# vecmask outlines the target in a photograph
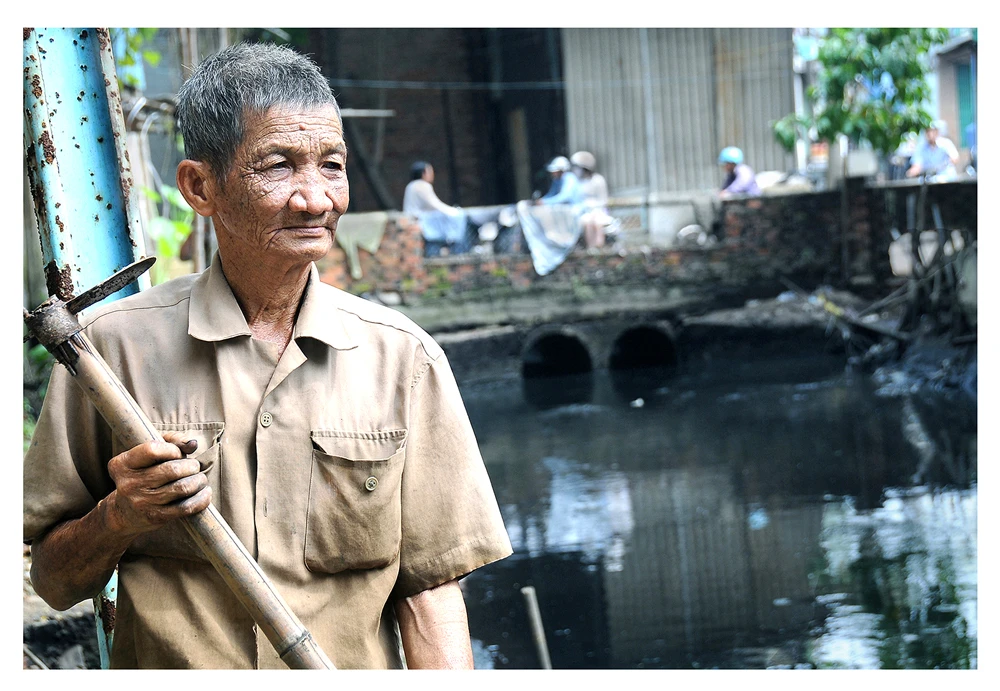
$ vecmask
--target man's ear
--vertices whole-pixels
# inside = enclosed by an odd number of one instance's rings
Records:
[[[217,193],[215,179],[207,162],[184,159],[177,166],[176,175],[177,187],[184,198],[194,211],[203,217],[211,217],[215,212],[215,198]]]

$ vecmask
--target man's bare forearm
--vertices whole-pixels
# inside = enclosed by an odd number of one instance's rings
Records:
[[[97,594],[109,580],[120,558],[136,535],[116,528],[114,519],[111,515],[113,498],[110,494],[85,516],[59,524],[31,545],[31,581],[36,593],[54,609],[63,610]]]
[[[207,508],[211,500],[211,490],[197,460],[184,455],[196,451],[197,443],[176,432],[167,432],[165,442],[147,442],[114,457],[107,466],[116,488],[83,517],[61,523],[32,544],[31,580],[36,592],[53,608],[62,610],[98,593],[108,581],[120,557],[138,535],[154,530],[171,520],[192,515]]]
[[[473,669],[473,661],[466,608],[463,595],[457,581],[452,581],[397,602],[395,608],[408,669]]]

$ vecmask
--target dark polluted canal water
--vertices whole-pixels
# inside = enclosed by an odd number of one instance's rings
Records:
[[[523,586],[534,586],[553,668],[977,668],[977,496],[975,403],[874,385],[869,377],[844,373],[841,361],[813,359],[742,368],[743,373],[668,376],[655,370],[633,372],[627,379],[604,372],[532,382],[510,379],[464,385],[462,390],[514,548],[514,555],[463,579],[477,668],[538,668],[540,657],[532,635]]]

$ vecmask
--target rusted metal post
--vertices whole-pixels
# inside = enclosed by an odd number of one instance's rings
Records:
[[[146,255],[130,165],[125,146],[125,129],[108,30],[89,28],[25,28],[24,33],[24,140],[27,170],[38,222],[48,293],[66,300]],[[138,285],[128,286],[110,299],[126,296],[148,286],[148,278],[143,276]]]
[[[104,28],[25,28],[23,36],[24,80],[24,130],[25,164],[37,221],[48,293],[67,300],[145,255],[145,244],[129,160],[126,152],[125,129],[109,34]],[[94,600],[99,650],[103,668],[108,665],[112,643],[116,586],[116,572],[102,594]],[[149,285],[148,277],[144,276],[110,297],[109,301],[132,294]]]

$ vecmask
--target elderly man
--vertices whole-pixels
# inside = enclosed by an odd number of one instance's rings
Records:
[[[311,61],[284,47],[239,44],[203,62],[179,92],[177,112],[188,158],[177,167],[177,185],[194,211],[214,221],[219,249],[210,268],[98,309],[85,319],[86,333],[168,442],[123,449],[62,367],[56,368],[24,469],[24,538],[32,548],[32,581],[38,594],[59,610],[97,594],[118,564],[120,589],[111,667],[278,668],[283,666],[264,636],[176,520],[215,505],[323,650],[341,668],[388,668],[406,666],[471,668],[472,658],[465,606],[457,578],[511,553],[510,545],[474,436],[446,357],[433,339],[400,314],[320,283],[314,263],[330,251],[338,219],[348,208],[347,153],[340,111],[326,80]]]

